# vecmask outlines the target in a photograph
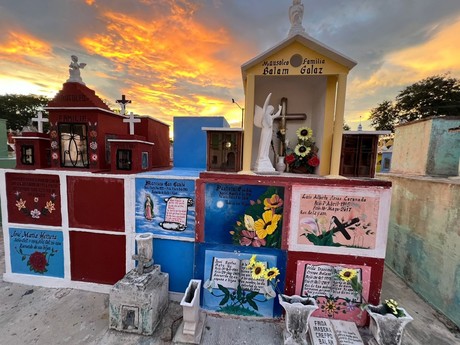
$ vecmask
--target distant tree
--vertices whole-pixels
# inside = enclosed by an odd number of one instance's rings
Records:
[[[399,123],[408,122],[423,118],[435,116],[460,116],[460,80],[444,75],[436,75],[422,80],[407,87],[397,95],[394,104],[389,101],[384,101],[371,110],[371,125],[378,130],[390,130],[394,131],[394,126]]]
[[[351,128],[348,124],[344,123],[343,128],[344,131],[349,131]]]
[[[448,116],[460,116],[460,80],[443,75],[429,77],[411,85],[399,93],[396,99],[396,107],[399,113],[399,117],[407,121],[411,121],[422,118],[445,115]]]
[[[399,121],[399,114],[393,105],[391,101],[386,100],[381,103],[375,108],[371,109],[371,116],[370,114],[371,126],[378,130],[389,130],[394,131],[394,127]]]
[[[49,100],[46,96],[28,95],[7,94],[5,95],[0,95],[0,118],[7,119],[7,129],[20,130],[29,123],[30,119],[36,116],[38,110],[44,107],[48,104]]]

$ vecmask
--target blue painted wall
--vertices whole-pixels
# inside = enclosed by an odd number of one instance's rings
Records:
[[[176,240],[156,239],[153,240],[154,254],[154,263],[161,265],[161,271],[169,274],[169,291],[174,292],[184,293],[187,287],[189,282],[193,277],[194,255],[194,243]]]
[[[202,130],[202,127],[230,127],[224,117],[174,117],[174,128],[173,165],[177,168],[192,168],[206,170],[207,141],[206,136],[206,132]]]

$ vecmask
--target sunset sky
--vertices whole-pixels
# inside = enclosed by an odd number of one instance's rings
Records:
[[[222,115],[234,126],[240,126],[241,110],[231,101],[233,97],[242,107],[244,103],[241,65],[286,38],[290,25],[287,12],[292,0],[81,0],[1,0],[0,5],[0,93],[41,94],[52,97],[61,89],[68,76],[69,55],[75,55],[88,66],[81,72],[84,82],[113,107],[123,93],[133,102],[127,108],[137,114],[149,115],[171,124],[173,116]],[[451,77],[460,78],[460,0],[321,0],[302,0],[305,7],[303,24],[309,35],[359,63],[349,74],[345,120],[354,130],[362,117],[363,128],[369,128],[367,119],[371,108],[386,100],[393,100],[399,91],[411,84],[431,75],[449,73]]]

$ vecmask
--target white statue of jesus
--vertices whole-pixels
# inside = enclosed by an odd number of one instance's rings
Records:
[[[279,117],[282,109],[281,105],[277,106],[279,107],[278,111],[274,114],[274,107],[269,104],[270,99],[272,94],[270,93],[267,97],[264,104],[263,108],[256,105],[254,119],[254,125],[262,129],[259,143],[258,154],[256,162],[254,167],[254,171],[260,173],[272,173],[276,171],[273,166],[269,158],[269,151],[270,145],[272,138],[273,133],[272,128],[274,119]]]
[[[69,78],[66,82],[77,82],[81,84],[86,85],[85,84],[82,80],[80,73],[80,69],[83,69],[86,65],[86,63],[78,63],[78,57],[75,55],[71,55],[71,60],[72,60],[69,66]]]

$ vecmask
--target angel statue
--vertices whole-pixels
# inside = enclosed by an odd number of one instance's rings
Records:
[[[78,57],[75,55],[71,55],[71,60],[72,60],[69,66],[69,78],[66,82],[77,82],[81,84],[86,85],[85,84],[82,80],[80,73],[80,69],[83,69],[86,65],[86,63],[78,63]]]
[[[269,158],[269,151],[270,145],[272,138],[272,130],[273,122],[275,118],[279,117],[282,109],[280,104],[278,110],[275,114],[274,111],[274,107],[269,104],[270,99],[272,94],[270,93],[267,97],[264,104],[263,108],[257,105],[256,104],[255,110],[254,121],[254,125],[261,128],[261,132],[259,144],[258,153],[257,159],[254,167],[254,171],[260,173],[271,173],[276,172]]]

